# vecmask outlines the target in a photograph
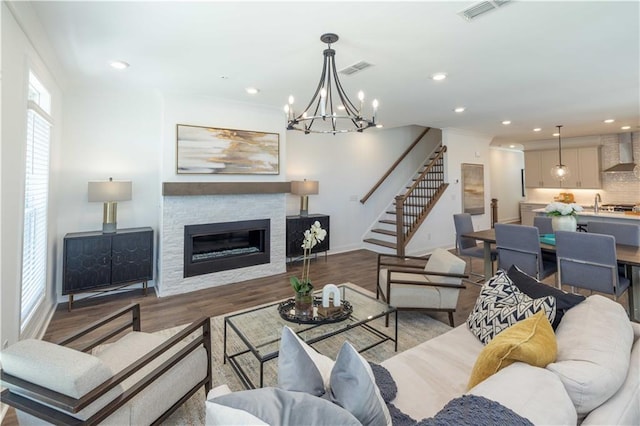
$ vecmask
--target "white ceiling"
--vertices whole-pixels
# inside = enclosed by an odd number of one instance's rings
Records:
[[[290,93],[306,106],[319,80],[324,46],[319,39],[324,32],[337,32],[336,63],[340,69],[362,60],[376,65],[352,76],[340,76],[343,85],[354,101],[359,89],[380,101],[379,119],[387,127],[415,124],[440,128],[452,127],[494,136],[494,145],[553,138],[554,125],[563,124],[563,137],[622,132],[619,127],[626,124],[637,130],[640,123],[640,5],[639,1],[523,1],[507,4],[468,23],[457,14],[475,1],[405,2],[64,2],[31,2],[64,71],[63,86],[67,89],[87,87],[111,89],[150,89],[212,96],[282,109]],[[126,71],[114,71],[107,62],[117,58],[132,64]],[[449,78],[438,83],[429,79],[430,74],[444,70]],[[260,89],[260,94],[251,97],[243,90],[250,85]],[[462,105],[468,109],[460,115],[451,110]],[[603,124],[605,118],[616,118],[614,124]],[[511,126],[501,125],[502,120],[512,120]],[[543,131],[534,134],[533,127],[541,127]]]

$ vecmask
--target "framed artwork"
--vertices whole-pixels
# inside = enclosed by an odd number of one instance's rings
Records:
[[[274,133],[196,126],[177,124],[177,174],[279,174],[279,133]]]
[[[474,164],[464,163],[461,165],[462,171],[462,204],[463,212],[473,215],[485,214],[484,197],[484,172],[482,164]]]

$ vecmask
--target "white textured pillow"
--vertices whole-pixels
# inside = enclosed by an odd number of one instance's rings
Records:
[[[352,414],[365,426],[392,425],[391,416],[377,386],[370,364],[346,341],[342,346],[338,355],[333,369],[331,373],[331,397],[332,401],[343,407]]]
[[[444,273],[464,274],[466,266],[466,262],[448,251],[443,249],[438,248],[433,251],[425,266],[425,271],[439,272]],[[432,275],[426,275],[427,279],[432,282],[438,283],[460,284],[462,278],[457,278]]]
[[[278,361],[278,384],[279,388],[291,391],[305,392],[317,396],[321,396],[329,390],[329,386],[330,376],[334,363],[330,358],[321,354],[301,340],[291,328],[285,326],[282,331]]]
[[[586,414],[613,396],[626,379],[633,341],[633,330],[623,307],[618,303],[599,295],[593,295],[566,312],[556,331],[558,350],[557,361],[545,367],[560,377],[580,416]]]
[[[76,399],[81,397],[102,383],[111,378],[113,374],[110,368],[97,357],[66,347],[40,340],[32,339],[27,339],[18,342],[1,352],[2,368],[6,373]]]

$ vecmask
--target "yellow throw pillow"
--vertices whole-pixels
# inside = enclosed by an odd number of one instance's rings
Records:
[[[556,361],[557,351],[557,344],[554,332],[543,310],[534,315],[513,325],[500,333],[486,345],[476,360],[467,388],[470,389],[508,365],[518,361],[527,363],[531,365],[544,368],[550,363]]]

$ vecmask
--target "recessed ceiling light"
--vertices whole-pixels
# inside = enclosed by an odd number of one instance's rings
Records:
[[[632,127],[630,126],[626,125],[628,126],[622,126],[621,129],[624,130],[628,130]]]
[[[341,104],[337,106],[337,109],[340,110],[345,110],[345,109],[344,105]]]
[[[454,112],[459,113],[460,113],[464,112],[466,108],[464,107],[458,107],[454,109]]]
[[[553,133],[552,136],[554,137],[558,137],[559,135],[559,133]]]
[[[604,124],[605,123],[609,124],[615,122],[615,120],[613,119],[608,119],[604,120]]]
[[[510,146],[509,144],[509,148],[515,148],[515,145],[511,144]]]
[[[255,95],[255,94],[259,93],[259,89],[258,89],[254,87],[248,87],[245,89],[247,93],[251,95]]]
[[[381,124],[377,124],[376,127],[379,128],[383,128],[383,125]]]
[[[435,81],[439,81],[443,80],[447,78],[447,74],[443,72],[438,72],[440,73],[435,73],[431,75],[431,79]]]
[[[129,67],[130,66],[127,62],[121,61],[117,60],[119,61],[111,61],[110,64],[111,67],[118,70],[123,70]]]
[[[507,125],[511,124],[511,121],[507,120],[503,121],[502,122],[503,125]]]
[[[539,128],[534,128],[533,131],[535,132],[539,132],[543,129]]]

